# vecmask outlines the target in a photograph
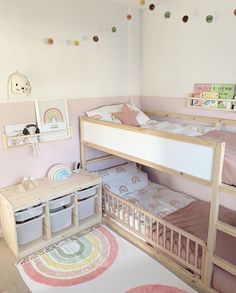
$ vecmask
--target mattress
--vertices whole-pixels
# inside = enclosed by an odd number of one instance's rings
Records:
[[[122,197],[132,203],[136,205],[137,207],[142,208],[147,211],[153,215],[158,217],[163,218],[172,213],[187,206],[195,200],[194,198],[186,194],[181,193],[171,190],[166,187],[153,182],[149,182],[147,186],[139,190],[123,195]]]
[[[174,123],[166,121],[158,122],[160,121],[154,120],[149,120],[146,125],[142,125],[141,127],[146,128],[153,130],[160,131],[164,131],[172,133],[185,135],[190,136],[199,136],[208,133],[208,132],[216,130],[216,126],[204,126],[193,124],[181,125],[183,124],[178,123]]]

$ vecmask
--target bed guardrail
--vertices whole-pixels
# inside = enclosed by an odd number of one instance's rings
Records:
[[[152,215],[143,209],[138,207],[130,202],[112,193],[106,189],[104,189],[103,196],[103,211],[105,215],[121,224],[138,236],[154,247],[160,250],[173,259],[201,277],[201,279],[204,275],[204,265],[206,253],[206,245],[204,241],[169,223],[164,220]]]

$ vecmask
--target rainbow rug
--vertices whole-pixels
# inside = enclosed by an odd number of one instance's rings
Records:
[[[196,292],[188,286],[182,281],[150,257],[110,230],[102,225],[98,225],[91,230],[62,241],[55,245],[49,247],[23,260],[16,264],[19,271],[30,291],[34,293],[63,293],[65,292],[70,293],[74,292],[83,293],[177,293]]]

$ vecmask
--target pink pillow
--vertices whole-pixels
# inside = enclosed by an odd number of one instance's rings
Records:
[[[123,107],[121,112],[113,113],[114,116],[119,119],[122,123],[134,126],[139,126],[139,123],[138,123],[136,118],[139,112],[138,111],[134,111],[130,109],[129,108],[126,104],[123,104]]]

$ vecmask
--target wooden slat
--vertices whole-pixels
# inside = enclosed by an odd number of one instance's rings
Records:
[[[235,276],[236,276],[236,266],[229,262],[217,256],[214,256],[213,259],[213,263],[218,266]]]
[[[216,224],[216,228],[221,231],[230,235],[234,237],[236,237],[236,227],[233,226],[225,223],[221,221],[218,220]]]
[[[216,241],[216,235],[217,231],[216,227],[216,223],[218,219],[219,209],[219,192],[220,194],[219,186],[222,180],[223,162],[224,158],[225,144],[219,143],[215,150],[213,168],[213,184],[211,198],[211,202],[209,220],[208,236],[207,243],[207,252],[205,270],[205,276],[204,278],[206,286],[209,288],[211,287],[211,283],[213,268],[213,264],[212,262],[215,249]]]
[[[234,195],[236,196],[236,187],[224,184],[221,184],[220,186],[220,190],[223,192]]]

